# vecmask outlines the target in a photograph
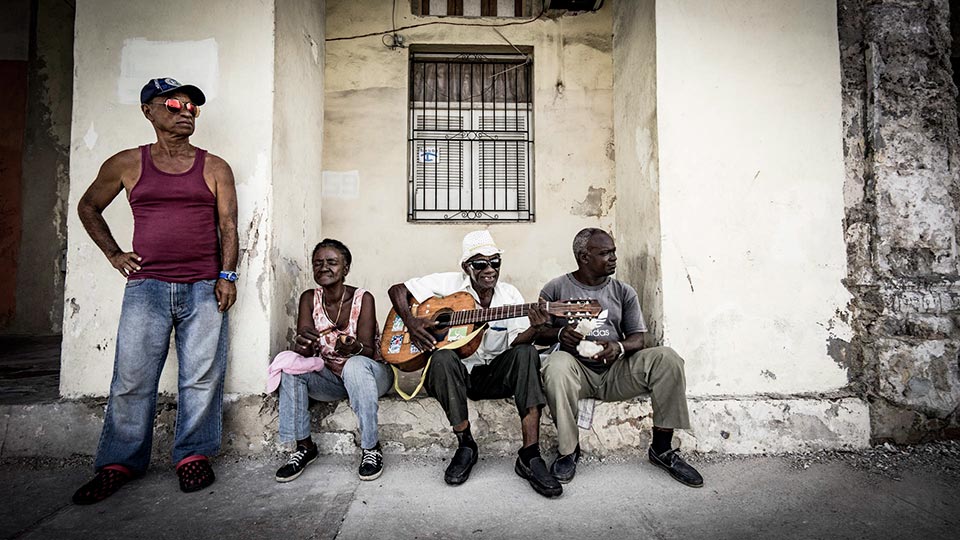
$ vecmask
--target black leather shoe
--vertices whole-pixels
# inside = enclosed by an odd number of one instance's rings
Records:
[[[542,457],[536,457],[530,460],[529,466],[523,464],[520,458],[516,459],[515,470],[518,475],[528,480],[533,489],[545,497],[556,497],[562,494],[562,487],[558,481],[550,474]]]
[[[652,447],[648,451],[648,455],[650,462],[668,471],[671,476],[678,481],[690,487],[702,487],[703,483],[703,479],[699,472],[686,462],[679,454],[679,448],[669,450],[659,455],[655,453]]]
[[[463,483],[468,479],[473,466],[476,464],[478,457],[478,452],[471,447],[459,446],[456,452],[445,472],[444,479],[447,484],[452,485],[459,485]]]
[[[581,455],[579,444],[573,453],[568,455],[560,456],[555,460],[551,466],[550,471],[551,475],[563,484],[568,483],[574,478],[576,471],[576,467]]]

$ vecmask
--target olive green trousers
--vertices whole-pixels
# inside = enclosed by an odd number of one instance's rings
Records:
[[[594,398],[603,401],[621,401],[648,394],[651,398],[654,427],[687,430],[690,426],[685,391],[684,360],[670,347],[655,347],[638,351],[613,362],[606,371],[599,373],[587,368],[573,355],[559,350],[549,355],[541,368],[541,372],[548,405],[555,421],[558,433],[560,455],[572,454],[578,444],[579,436],[577,421],[579,399]]]

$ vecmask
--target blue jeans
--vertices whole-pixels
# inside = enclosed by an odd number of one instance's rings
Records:
[[[159,378],[168,353],[171,331],[175,331],[175,339],[178,361],[178,403],[172,459],[174,464],[191,455],[215,455],[220,448],[222,424],[222,399],[227,347],[227,313],[219,313],[214,290],[216,280],[206,280],[193,283],[169,283],[151,279],[133,280],[126,284],[117,339],[115,361],[109,399],[95,464],[97,470],[109,464],[122,464],[138,474],[145,471],[150,460]]]
[[[378,444],[378,398],[389,390],[393,382],[393,374],[389,366],[359,355],[348,359],[343,368],[341,378],[328,369],[296,375],[284,372],[281,378],[279,408],[279,439],[284,443],[302,440],[310,437],[310,425],[309,398],[327,402],[348,398],[351,407],[357,416],[361,438],[361,448],[372,449]]]

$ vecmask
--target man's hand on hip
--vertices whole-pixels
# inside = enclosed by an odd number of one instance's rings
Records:
[[[133,252],[118,252],[113,255],[109,256],[108,259],[112,266],[118,270],[124,277],[128,277],[132,274],[141,269],[140,263],[142,259],[140,256]]]
[[[215,294],[218,304],[218,308],[220,312],[226,312],[235,303],[237,295],[235,283],[222,279],[218,279],[215,288]]]

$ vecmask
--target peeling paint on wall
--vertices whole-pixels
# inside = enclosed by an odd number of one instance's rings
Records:
[[[602,217],[606,215],[612,207],[615,197],[612,197],[608,200],[603,200],[606,193],[606,188],[598,188],[593,186],[589,186],[587,196],[581,201],[575,202],[571,208],[571,212],[577,215],[592,217]]]
[[[855,333],[849,344],[839,340],[827,342],[832,357],[850,366],[850,386],[871,399],[872,436],[877,440],[916,442],[933,437],[960,437],[960,367],[957,362],[960,351],[960,293],[958,235],[960,228],[960,174],[954,162],[960,148],[957,121],[956,89],[952,79],[949,3],[945,0],[923,2],[843,0],[837,5],[842,67],[846,221],[848,277],[845,283],[854,296],[850,321]]]

